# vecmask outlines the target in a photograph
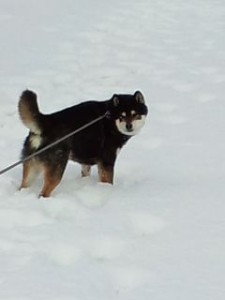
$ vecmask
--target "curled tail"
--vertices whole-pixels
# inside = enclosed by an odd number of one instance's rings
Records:
[[[20,117],[25,126],[30,129],[30,131],[36,134],[40,134],[41,133],[41,129],[39,125],[40,113],[37,102],[37,95],[33,92],[29,90],[25,90],[22,94],[19,101],[18,108]]]

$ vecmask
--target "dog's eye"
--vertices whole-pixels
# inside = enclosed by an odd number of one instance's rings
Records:
[[[121,122],[126,120],[127,115],[126,112],[122,112],[119,116],[119,119]]]
[[[140,120],[142,118],[141,115],[137,114],[136,114],[135,118],[138,120]]]
[[[132,110],[131,113],[132,118],[135,118],[136,119],[138,115],[138,113],[134,110]]]
[[[121,122],[125,120],[126,117],[122,115],[121,116],[120,114],[119,119]]]
[[[137,114],[139,113],[134,112],[132,115],[133,119],[139,120],[140,118],[141,120],[141,115]]]

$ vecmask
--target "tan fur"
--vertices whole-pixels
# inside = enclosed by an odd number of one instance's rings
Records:
[[[44,184],[41,192],[39,196],[40,197],[50,197],[51,193],[60,182],[62,177],[62,174],[60,174],[51,169],[49,166],[44,166]]]
[[[23,175],[22,182],[20,188],[21,189],[29,187],[36,178],[41,171],[41,168],[40,163],[38,163],[34,158],[33,160],[27,161],[23,163]]]
[[[98,164],[98,173],[100,182],[113,184],[113,170],[108,170],[101,165],[103,164]]]

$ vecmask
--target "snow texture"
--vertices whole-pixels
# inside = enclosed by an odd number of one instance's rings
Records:
[[[137,89],[143,92],[149,107],[149,114],[145,126],[138,136],[132,138],[119,155],[115,172],[115,186],[97,183],[97,171],[88,179],[80,179],[80,166],[69,162],[62,182],[50,199],[37,199],[41,184],[40,180],[30,189],[18,191],[22,170],[21,165],[0,177],[0,299],[5,300],[179,300],[223,300],[225,293],[225,191],[224,187],[225,169],[225,108],[224,104],[225,84],[225,41],[224,37],[225,19],[225,0],[116,0],[112,1],[70,0],[0,0],[0,33],[1,37],[0,58],[0,105],[0,169],[4,168],[18,159],[27,130],[18,119],[17,106],[19,96],[24,89],[29,88],[38,92],[41,111],[48,113],[90,99],[104,100],[109,98],[115,93],[132,93]]]

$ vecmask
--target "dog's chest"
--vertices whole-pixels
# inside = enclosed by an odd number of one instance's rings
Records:
[[[130,137],[121,134],[111,130],[107,130],[110,128],[104,128],[104,130],[100,130],[100,127],[99,130],[91,130],[79,135],[74,136],[71,146],[71,153],[74,159],[80,162],[93,164],[102,159],[103,157],[108,156],[112,158],[117,156],[121,148],[123,147]]]

